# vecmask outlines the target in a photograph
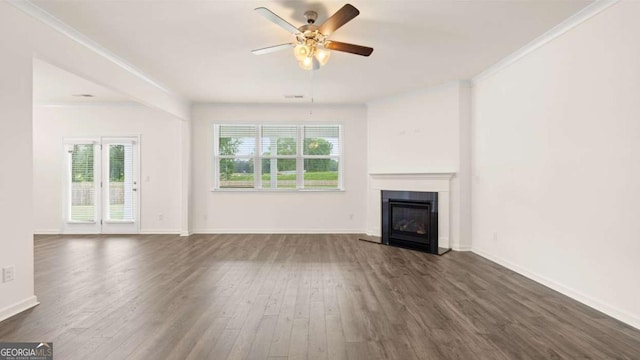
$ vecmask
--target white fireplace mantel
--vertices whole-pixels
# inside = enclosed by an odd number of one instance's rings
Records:
[[[457,174],[454,172],[410,172],[405,173],[369,173],[369,180],[370,188],[378,190],[420,191],[449,192],[451,179]]]
[[[377,178],[382,178],[405,177],[417,177],[423,178],[446,179],[450,179],[455,176],[456,172],[410,172],[404,173],[369,173],[369,176]]]

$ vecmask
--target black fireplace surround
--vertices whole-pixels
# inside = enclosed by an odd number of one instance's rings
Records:
[[[382,190],[381,196],[382,200],[382,244],[397,246],[431,253],[438,254],[438,192],[398,191]]]

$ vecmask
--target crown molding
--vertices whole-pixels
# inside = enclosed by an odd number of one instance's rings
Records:
[[[495,64],[489,67],[471,79],[471,83],[475,85],[479,82],[508,67],[520,59],[548,43],[591,18],[619,2],[621,0],[597,0],[592,3],[543,34],[518,50],[507,56]]]
[[[456,174],[456,172],[438,171],[432,171],[430,172],[383,172],[371,173],[367,174],[372,178],[389,179],[413,179],[417,178],[422,179],[442,179],[449,180],[453,178]]]
[[[146,108],[147,106],[141,103],[133,101],[118,101],[108,102],[104,101],[88,102],[63,102],[65,101],[57,102],[41,102],[35,101],[32,107],[45,108],[67,108],[90,107],[127,107]]]
[[[50,27],[74,41],[84,46],[120,67],[135,76],[149,84],[169,94],[176,95],[173,91],[145,74],[122,58],[113,53],[85,35],[40,7],[28,0],[7,0],[8,3]]]

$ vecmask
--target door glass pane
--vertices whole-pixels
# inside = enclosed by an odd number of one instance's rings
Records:
[[[133,196],[133,146],[129,144],[111,144],[109,147],[109,171],[108,192],[109,196],[108,203],[108,214],[107,218],[110,220],[123,221],[134,221]]]
[[[96,212],[95,205],[95,198],[96,192],[94,180],[94,144],[78,144],[73,146],[71,157],[71,189],[70,193],[71,197],[70,221],[94,221]]]

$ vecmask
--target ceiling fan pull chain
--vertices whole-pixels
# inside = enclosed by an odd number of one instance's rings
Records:
[[[315,71],[310,71],[311,86],[310,97],[310,111],[309,115],[310,121],[313,114],[314,96],[314,75]]]

